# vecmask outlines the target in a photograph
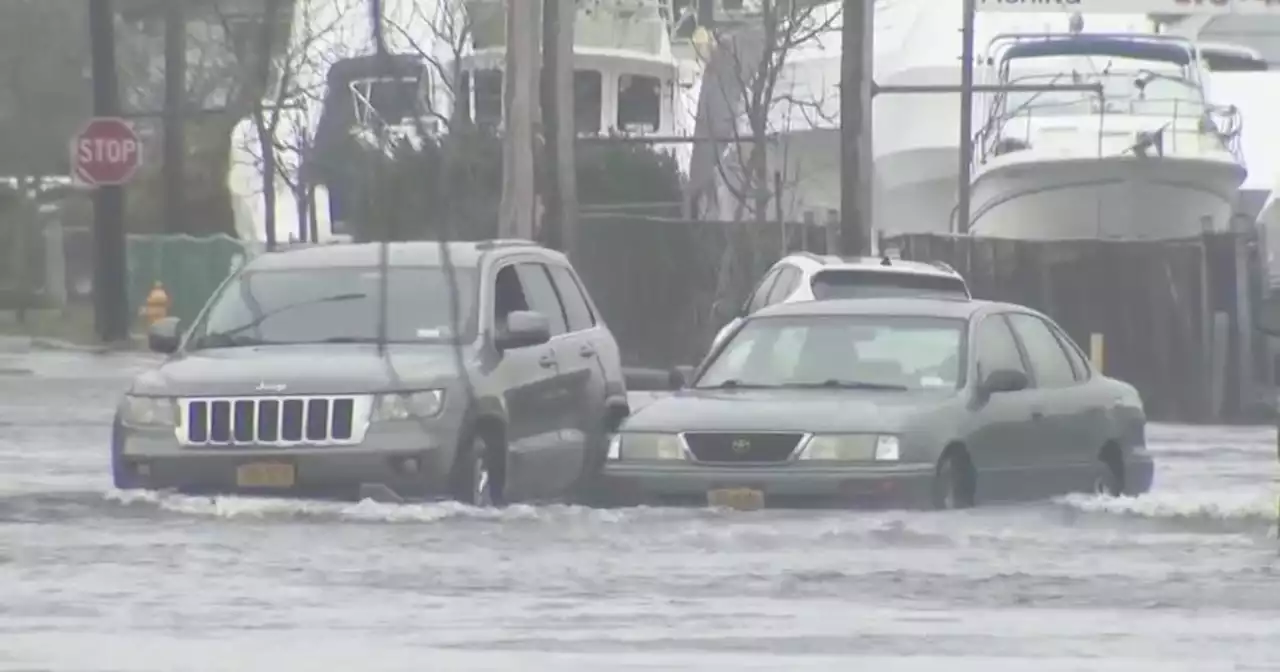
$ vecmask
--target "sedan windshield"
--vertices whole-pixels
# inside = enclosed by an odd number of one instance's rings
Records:
[[[328,268],[247,272],[232,280],[216,295],[207,313],[192,332],[188,347],[195,349],[247,345],[315,343],[360,343],[377,341],[380,305],[380,274],[378,268]],[[399,267],[390,269],[387,278],[387,341],[395,343],[437,343],[469,338],[474,331],[474,283],[471,269],[455,269],[458,324],[453,323],[446,272],[438,267]]]
[[[856,316],[798,316],[754,318],[748,321],[721,350],[694,386],[700,388],[769,387],[817,387],[900,390],[955,389],[962,385],[963,347],[966,322],[959,319],[905,316],[860,315]]]

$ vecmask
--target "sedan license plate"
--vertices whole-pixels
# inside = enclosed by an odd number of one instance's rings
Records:
[[[708,506],[726,508],[743,511],[759,510],[764,508],[764,495],[762,491],[750,488],[730,488],[726,489],[717,489],[708,491],[707,496]]]
[[[294,486],[296,478],[294,466],[289,464],[273,463],[249,463],[237,467],[236,478],[237,486],[244,488],[289,488]]]

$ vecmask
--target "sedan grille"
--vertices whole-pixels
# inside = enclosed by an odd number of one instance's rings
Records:
[[[683,436],[685,442],[693,456],[698,462],[733,463],[756,463],[779,462],[788,460],[795,451],[805,435],[801,433],[733,433],[687,432]]]
[[[368,418],[369,403],[363,398],[351,396],[308,396],[304,397],[260,397],[206,398],[182,400],[182,425],[178,431],[187,446],[226,446],[249,445],[285,446],[298,445],[353,445],[362,442]]]

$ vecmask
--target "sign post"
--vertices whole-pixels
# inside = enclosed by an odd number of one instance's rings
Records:
[[[90,120],[73,138],[71,146],[72,175],[80,183],[90,187],[119,186],[126,184],[136,173],[141,164],[141,143],[138,136],[130,124],[124,119],[116,117],[97,117]]]

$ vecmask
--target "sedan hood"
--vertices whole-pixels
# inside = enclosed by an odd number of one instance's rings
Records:
[[[209,349],[176,355],[160,366],[137,377],[132,387],[132,393],[178,396],[280,394],[370,393],[390,389],[433,389],[446,387],[458,378],[453,349],[448,345],[395,347],[389,349],[389,357],[395,372],[394,377],[374,345],[324,345],[261,346]]]
[[[625,424],[625,430],[670,432],[691,431],[799,431],[825,433],[854,432],[898,432],[911,416],[940,406],[952,397],[951,393],[927,392],[841,390],[771,390],[682,390],[650,404],[633,414]]]

